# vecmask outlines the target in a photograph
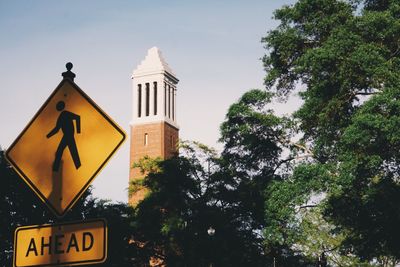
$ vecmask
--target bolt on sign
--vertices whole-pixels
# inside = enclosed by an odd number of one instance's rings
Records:
[[[41,266],[65,266],[101,263],[105,261],[107,257],[107,226],[105,220],[99,219],[76,223],[65,223],[50,225],[40,225],[20,227],[16,229],[14,239],[14,267]]]
[[[63,73],[64,78],[26,127],[6,152],[6,158],[23,179],[57,216],[62,217],[74,204],[85,191],[96,176],[124,141],[126,136],[123,130],[72,81],[75,76],[70,70],[73,64],[67,63],[68,71]],[[68,73],[74,75],[68,79]]]

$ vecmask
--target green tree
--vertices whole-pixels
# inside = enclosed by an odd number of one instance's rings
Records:
[[[376,258],[395,263],[400,259],[399,248],[400,230],[398,226],[400,222],[400,211],[398,205],[400,198],[399,174],[398,169],[400,156],[399,152],[400,100],[400,88],[385,88],[384,92],[374,96],[366,102],[352,119],[352,123],[344,133],[340,145],[340,159],[342,163],[338,173],[337,182],[339,189],[332,193],[326,213],[337,222],[349,229],[350,232],[346,241],[352,246],[357,254],[366,259]]]
[[[149,189],[149,195],[135,207],[134,241],[142,245],[143,255],[147,255],[149,259],[155,255],[170,266],[209,266],[211,262],[216,266],[265,266],[267,260],[263,249],[261,232],[255,229],[261,229],[252,212],[259,209],[250,205],[251,199],[252,185],[239,181],[237,176],[233,175],[225,160],[220,157],[211,149],[201,144],[194,142],[182,142],[179,156],[163,161],[156,159],[144,158],[135,165],[147,173],[142,183]],[[211,227],[215,229],[215,236],[209,236],[206,231]],[[259,192],[255,192],[254,196],[258,197]]]
[[[268,91],[281,100],[298,93],[303,105],[292,115],[296,128],[306,149],[295,153],[301,156],[306,151],[310,152],[305,161],[292,161],[293,173],[282,181],[278,181],[266,189],[268,199],[266,203],[267,216],[272,216],[266,231],[270,230],[274,235],[266,235],[270,240],[293,246],[299,239],[302,220],[297,214],[298,208],[316,199],[321,200],[316,204],[328,223],[336,226],[335,230],[345,234],[339,248],[343,254],[356,254],[363,260],[375,260],[386,266],[394,265],[400,258],[399,245],[400,232],[396,226],[400,223],[400,208],[397,204],[399,199],[398,160],[398,117],[400,70],[400,2],[391,0],[379,1],[299,0],[295,5],[282,7],[274,13],[280,24],[275,30],[270,31],[263,41],[268,52],[263,59],[266,72],[265,82]]]
[[[5,160],[3,151],[1,149],[0,154],[0,175],[2,182],[2,186],[0,186],[0,228],[2,229],[0,232],[0,247],[2,248],[0,251],[0,265],[5,266],[12,266],[13,254],[13,238],[15,229],[20,226],[32,224],[40,224],[49,222],[50,217],[44,206],[40,201],[14,171]]]
[[[143,201],[139,203],[135,209],[135,234],[133,240],[142,246],[144,255],[148,255],[149,260],[154,254],[170,266],[204,266],[211,262],[218,266],[259,266],[272,265],[274,261],[279,265],[296,266],[310,264],[310,261],[301,255],[295,255],[287,244],[272,243],[265,247],[263,230],[271,223],[265,212],[266,195],[264,190],[276,182],[282,182],[290,172],[290,162],[297,156],[292,153],[287,156],[283,155],[290,150],[304,150],[304,145],[291,141],[293,121],[278,117],[267,107],[271,100],[271,94],[258,90],[251,90],[230,107],[225,120],[221,127],[221,140],[225,145],[220,157],[211,149],[199,143],[181,143],[180,156],[166,160],[144,158],[134,165],[146,174],[143,180],[135,183],[132,188],[133,192],[144,186],[149,189],[149,193]],[[206,230],[211,226],[217,230],[215,236],[209,237]]]
[[[273,94],[259,90],[250,90],[241,97],[236,103],[232,104],[221,127],[221,137],[220,141],[224,143],[224,148],[221,155],[221,166],[225,185],[231,189],[231,205],[237,208],[237,213],[241,215],[240,220],[250,236],[249,240],[263,248],[262,254],[266,255],[265,259],[269,265],[274,262],[279,265],[290,266],[298,266],[307,264],[307,259],[294,254],[287,242],[265,242],[265,237],[260,233],[264,231],[270,235],[272,229],[277,229],[281,227],[280,223],[272,227],[272,219],[276,214],[265,209],[265,204],[269,196],[264,193],[266,189],[285,180],[291,170],[290,162],[299,157],[290,151],[304,150],[304,145],[291,141],[293,121],[288,118],[276,116],[268,105],[271,104]]]

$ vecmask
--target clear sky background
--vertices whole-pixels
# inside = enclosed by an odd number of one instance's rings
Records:
[[[177,117],[180,128],[180,138],[186,140],[196,140],[221,150],[222,145],[218,143],[220,124],[224,119],[228,107],[250,88],[263,88],[264,72],[260,58],[266,53],[260,39],[279,23],[272,19],[273,11],[285,4],[292,4],[295,0],[273,1],[240,1],[232,0],[220,1],[214,0],[192,1],[159,0],[147,1],[110,0],[60,1],[46,0],[26,1],[0,0],[0,146],[7,149],[62,79],[60,74],[65,71],[65,63],[71,61],[74,65],[73,71],[77,75],[75,82],[130,135],[132,89],[130,76],[133,70],[144,58],[149,48],[157,45],[180,81],[178,87]],[[120,201],[127,201],[127,193],[129,165],[129,138],[94,181],[94,196]],[[275,107],[280,114],[294,110],[295,101]]]

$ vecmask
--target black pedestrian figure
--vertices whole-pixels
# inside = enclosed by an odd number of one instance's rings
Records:
[[[53,165],[53,171],[58,172],[60,165],[61,159],[65,148],[68,146],[71,155],[76,169],[78,169],[81,165],[81,164],[76,144],[74,137],[75,132],[73,120],[77,121],[76,122],[76,131],[79,135],[80,131],[80,116],[68,111],[64,110],[65,106],[64,101],[59,101],[56,105],[56,109],[61,112],[57,120],[56,125],[47,135],[47,138],[49,138],[57,133],[61,129],[63,133],[63,136],[55,154],[55,159]]]

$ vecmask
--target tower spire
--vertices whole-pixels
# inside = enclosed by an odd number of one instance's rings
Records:
[[[161,51],[156,47],[154,46],[148,50],[146,57],[145,57],[133,72],[133,76],[140,76],[146,74],[150,74],[160,72],[165,72],[174,77],[176,76],[173,71],[164,58]]]

